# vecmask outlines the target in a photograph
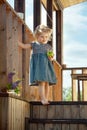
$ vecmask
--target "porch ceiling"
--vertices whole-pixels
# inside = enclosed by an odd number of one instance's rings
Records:
[[[53,8],[54,10],[58,10],[59,8],[63,9],[74,5],[77,4],[81,3],[82,2],[86,2],[87,0],[53,0]],[[48,0],[41,0],[45,7],[46,7],[46,1]]]
[[[58,4],[59,2],[59,4],[63,9],[74,5],[76,4],[80,4],[79,3],[87,1],[87,0],[55,0]]]

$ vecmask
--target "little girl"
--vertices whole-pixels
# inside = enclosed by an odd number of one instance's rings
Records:
[[[53,57],[54,56],[49,56],[48,57],[47,52],[53,49],[52,48],[49,44],[46,43],[50,40],[51,40],[52,29],[51,29],[48,27],[44,25],[40,25],[36,27],[34,34],[36,41],[31,43],[25,44],[24,44],[20,42],[18,42],[19,46],[25,49],[30,48],[31,48],[33,52],[32,53],[30,64],[30,83],[32,84],[37,83],[39,86],[39,93],[41,101],[43,105],[49,104],[48,100],[49,90],[49,84],[56,84],[56,77],[52,63]]]

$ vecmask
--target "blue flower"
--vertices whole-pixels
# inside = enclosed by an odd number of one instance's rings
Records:
[[[13,89],[14,89],[14,90],[17,94],[20,90],[19,87],[19,83],[23,80],[15,80],[17,81],[13,82],[13,76],[16,74],[14,72],[10,72],[8,75],[8,81],[7,88],[8,90]]]
[[[18,87],[19,83],[23,80],[18,80],[12,83],[12,89],[16,89],[14,88]]]
[[[8,75],[8,83],[12,83],[12,79],[15,74],[14,72],[10,72]]]

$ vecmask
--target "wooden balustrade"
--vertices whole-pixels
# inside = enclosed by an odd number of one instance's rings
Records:
[[[71,71],[71,80],[72,94],[72,100],[75,101],[81,100],[86,101],[87,101],[87,93],[86,95],[87,91],[87,67],[79,67],[75,68],[66,68],[62,70],[67,71]],[[82,86],[82,90],[81,88]]]

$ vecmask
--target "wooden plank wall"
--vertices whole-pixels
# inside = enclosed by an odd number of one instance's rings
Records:
[[[33,35],[31,31],[24,22],[10,6],[7,2],[5,2],[2,0],[4,2],[0,3],[0,15],[1,19],[0,20],[0,89],[4,89],[2,88],[6,87],[7,81],[7,74],[10,72],[16,72],[15,78],[19,78],[22,79],[23,77],[24,81],[23,84],[20,84],[21,94],[21,96],[26,97],[26,92],[29,92],[28,87],[27,89],[29,82],[29,60],[30,50],[28,50],[24,51],[24,58],[23,55],[23,50],[19,47],[17,41],[20,40],[21,42],[24,35],[24,43],[32,41],[34,39]],[[22,34],[22,29],[24,25],[24,34]]]
[[[30,106],[29,108],[29,103],[25,101],[12,97],[7,97],[9,96],[3,97],[0,96],[0,130],[25,130],[25,117],[29,117],[30,113],[29,115],[29,110]]]
[[[30,103],[31,107],[30,111],[31,115],[30,114],[30,119],[26,119],[29,121],[25,123],[27,124],[26,130],[87,130],[87,102],[76,102],[78,101],[74,102],[68,101],[69,102],[61,101],[63,102],[58,101],[60,102],[50,102],[50,104],[46,106],[42,105],[38,102],[32,102]]]

